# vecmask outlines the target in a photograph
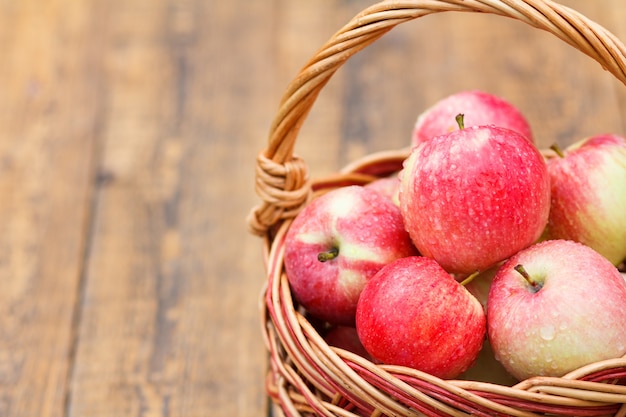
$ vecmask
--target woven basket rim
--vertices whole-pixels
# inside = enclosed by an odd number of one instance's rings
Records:
[[[252,233],[263,237],[267,284],[263,292],[260,308],[264,341],[270,357],[270,368],[267,380],[267,392],[287,416],[309,413],[332,416],[383,415],[413,416],[422,415],[464,416],[470,414],[481,416],[537,416],[543,413],[566,416],[626,415],[626,357],[591,364],[560,378],[535,377],[511,387],[475,381],[445,381],[409,368],[375,364],[343,350],[329,347],[294,304],[283,268],[284,237],[294,216],[315,196],[337,187],[353,184],[363,184],[397,171],[409,149],[392,150],[369,155],[350,164],[339,172],[314,181],[309,178],[305,161],[293,152],[300,129],[320,92],[336,71],[352,56],[374,42],[397,25],[431,14],[451,11],[487,13],[515,19],[550,33],[593,59],[626,86],[626,47],[615,35],[575,10],[549,0],[407,0],[402,1],[382,1],[364,9],[331,37],[302,68],[286,89],[270,129],[267,147],[257,156],[256,189],[263,202],[252,209],[247,220]]]

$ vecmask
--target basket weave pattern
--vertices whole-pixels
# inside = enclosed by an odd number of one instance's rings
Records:
[[[594,59],[621,82],[626,84],[626,47],[610,32],[572,9],[546,0],[416,0],[412,1],[384,1],[365,9],[340,30],[313,56],[287,88],[270,129],[268,146],[257,158],[256,190],[263,202],[250,213],[248,221],[252,233],[263,237],[267,281],[261,304],[263,330],[270,359],[270,368],[267,378],[267,391],[286,415],[315,414],[325,416],[468,416],[534,416],[545,415],[572,416],[626,416],[626,357],[591,364],[560,378],[542,377],[531,378],[512,387],[483,382],[459,380],[445,381],[411,368],[375,364],[349,352],[328,346],[318,332],[295,306],[283,266],[284,238],[292,219],[307,202],[317,194],[342,186],[365,183],[398,171],[408,153],[408,149],[372,154],[327,177],[313,181],[309,178],[305,161],[293,153],[298,132],[322,88],[347,59],[375,41],[397,25],[430,14],[449,11],[488,13],[513,18],[550,33]]]

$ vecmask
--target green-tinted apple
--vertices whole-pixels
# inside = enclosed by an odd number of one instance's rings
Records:
[[[551,193],[552,197],[551,210],[546,235],[548,239],[569,239],[583,243],[599,252],[616,266],[626,258],[626,139],[620,136],[608,134],[594,136],[574,144],[567,148],[558,156],[549,159],[547,163],[551,179]]]
[[[375,191],[355,185],[334,189],[313,200],[295,218],[285,238],[284,264],[287,277],[296,299],[311,315],[334,324],[354,324],[354,317],[358,298],[365,284],[380,268],[398,258],[415,254],[416,250],[404,228],[403,220],[398,207],[388,198]]]
[[[604,257],[585,245],[568,240],[549,240],[534,245],[513,256],[499,270],[492,283],[487,304],[488,333],[492,348],[497,358],[512,375],[521,380],[536,376],[552,376],[559,377],[582,366],[602,360],[621,357],[626,353],[626,283],[616,268]]]

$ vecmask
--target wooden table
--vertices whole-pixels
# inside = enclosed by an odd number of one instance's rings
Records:
[[[260,239],[248,234],[245,219],[251,207],[260,201],[254,191],[255,155],[265,146],[268,128],[286,84],[317,48],[368,2],[329,0],[277,1],[125,0],[24,0],[0,2],[0,416],[261,416],[268,408],[263,388],[266,362],[257,306],[264,279]],[[442,96],[463,89],[483,89],[503,96],[521,107],[533,125],[539,145],[565,144],[591,134],[605,132],[626,133],[626,89],[590,59],[547,34],[508,18],[453,13],[430,16],[401,26],[353,58],[330,80],[300,134],[296,151],[307,160],[312,176],[333,172],[355,158],[377,150],[405,147],[416,115]],[[626,40],[626,11],[621,0],[568,0],[570,4]]]

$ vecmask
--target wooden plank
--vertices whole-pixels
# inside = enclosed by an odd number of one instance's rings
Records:
[[[245,218],[255,199],[253,188],[254,157],[261,147],[275,100],[270,102],[273,64],[267,59],[273,14],[260,3],[146,0],[109,2],[100,15],[106,29],[102,54],[106,70],[103,82],[107,94],[107,111],[103,126],[103,149],[94,236],[88,260],[86,285],[69,409],[72,416],[150,415],[195,416],[259,416],[268,407],[264,392],[265,356],[261,338],[258,299],[264,279],[260,241],[247,233]]]
[[[67,376],[71,365],[74,337],[73,321],[79,292],[86,235],[90,211],[91,184],[97,115],[97,37],[92,31],[94,24],[89,3],[60,0],[43,2],[27,0],[0,4],[0,48],[2,55],[0,76],[0,416],[64,416],[67,390]]]

